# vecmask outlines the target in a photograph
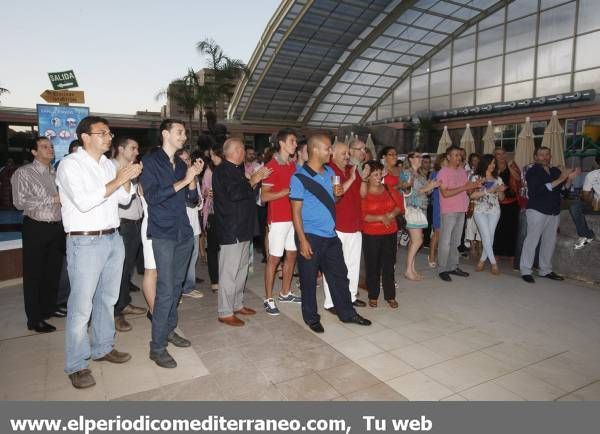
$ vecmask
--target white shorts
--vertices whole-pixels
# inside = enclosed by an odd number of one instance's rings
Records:
[[[148,217],[148,208],[146,202],[142,196],[142,201],[144,212],[144,216],[142,220],[141,229],[141,235],[145,269],[156,269],[156,265],[154,255],[153,253],[152,240],[147,238],[146,233],[147,233]]]
[[[288,222],[274,222],[269,225],[268,243],[269,249],[269,255],[277,257],[283,257],[284,250],[291,251],[295,251],[297,250],[294,237],[295,237],[295,233],[292,221]]]

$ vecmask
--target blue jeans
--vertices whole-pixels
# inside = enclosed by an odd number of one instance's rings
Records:
[[[175,329],[178,321],[177,306],[181,295],[193,248],[193,236],[182,236],[180,232],[178,240],[153,238],[152,243],[158,276],[152,323],[152,339],[150,343],[150,350],[154,353],[160,353],[166,350],[168,337]]]
[[[588,227],[586,219],[584,214],[598,214],[592,211],[591,204],[578,201],[571,204],[569,211],[575,224],[577,233],[579,237],[594,238],[594,232]]]
[[[198,259],[199,253],[199,236],[194,234],[194,241],[193,248],[189,265],[187,271],[186,278],[183,287],[183,293],[188,294],[195,289],[196,285],[196,264]]]
[[[493,266],[496,262],[493,250],[494,236],[497,224],[500,218],[500,212],[494,213],[477,213],[476,211],[473,215],[479,231],[482,243],[482,254],[479,262],[484,262],[487,258]]]
[[[115,335],[114,314],[114,307],[118,297],[125,253],[121,235],[117,232],[112,234],[97,236],[71,236],[66,238],[68,272],[71,290],[68,301],[68,310],[65,334],[65,372],[69,374],[88,368],[89,358],[97,359],[102,357],[113,349]],[[88,322],[91,315],[92,346],[88,336]]]

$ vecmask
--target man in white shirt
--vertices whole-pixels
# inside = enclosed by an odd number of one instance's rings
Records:
[[[570,206],[569,210],[575,224],[579,238],[575,244],[574,249],[579,250],[589,244],[594,240],[595,236],[594,232],[589,228],[584,214],[597,214],[600,210],[600,168],[588,173],[585,178],[581,196],[581,201],[576,201]],[[596,155],[595,159],[597,167],[600,167],[600,155]]]
[[[94,116],[88,116],[79,123],[76,132],[83,145],[79,151],[64,158],[58,168],[56,181],[59,190],[63,223],[67,237],[67,251],[68,271],[71,287],[65,333],[65,370],[75,388],[87,388],[95,385],[95,381],[88,368],[90,356],[93,360],[117,363],[126,362],[132,357],[128,354],[114,350],[115,327],[113,314],[115,304],[118,298],[124,258],[124,245],[118,230],[120,223],[118,211],[119,204],[125,205],[130,202],[133,191],[130,181],[141,173],[142,165],[131,163],[117,170],[112,162],[103,155],[110,149],[112,136],[107,120]],[[91,318],[92,345],[88,336],[88,323]]]

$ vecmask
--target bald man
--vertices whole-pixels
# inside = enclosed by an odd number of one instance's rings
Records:
[[[342,245],[335,230],[336,212],[335,201],[344,194],[342,185],[333,185],[333,179],[336,173],[326,165],[331,156],[331,142],[328,136],[319,134],[311,137],[308,142],[308,160],[293,176],[290,183],[290,198],[292,206],[292,215],[298,250],[298,266],[300,277],[300,288],[302,292],[302,310],[303,320],[315,334],[324,332],[317,309],[316,296],[317,271],[321,270],[329,285],[331,296],[337,315],[342,322],[367,326],[372,323],[358,314],[353,307],[349,291],[348,271],[344,259]]]
[[[254,236],[256,215],[255,189],[259,183],[271,173],[270,169],[264,167],[254,172],[250,178],[246,178],[244,165],[245,157],[245,148],[241,139],[231,138],[224,143],[223,150],[225,160],[214,169],[212,180],[216,229],[218,241],[220,246],[219,263],[218,321],[229,326],[242,326],[246,323],[236,315],[255,315],[254,310],[244,306],[244,292],[248,271],[248,262],[250,243]]]

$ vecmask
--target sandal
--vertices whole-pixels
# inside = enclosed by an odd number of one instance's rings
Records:
[[[394,309],[398,308],[398,302],[394,299],[390,299],[392,300],[386,300],[389,306]]]
[[[477,266],[475,268],[476,271],[479,272],[483,271],[485,266],[486,265],[482,262],[478,262]]]
[[[423,280],[422,276],[418,275],[418,273],[415,277],[411,277],[407,274],[404,274],[405,279],[412,281],[419,281]]]
[[[377,307],[377,303],[378,303],[376,299],[369,299],[368,303],[369,307],[373,307],[373,308]]]
[[[500,275],[500,271],[496,263],[491,266],[491,273],[494,275]]]

